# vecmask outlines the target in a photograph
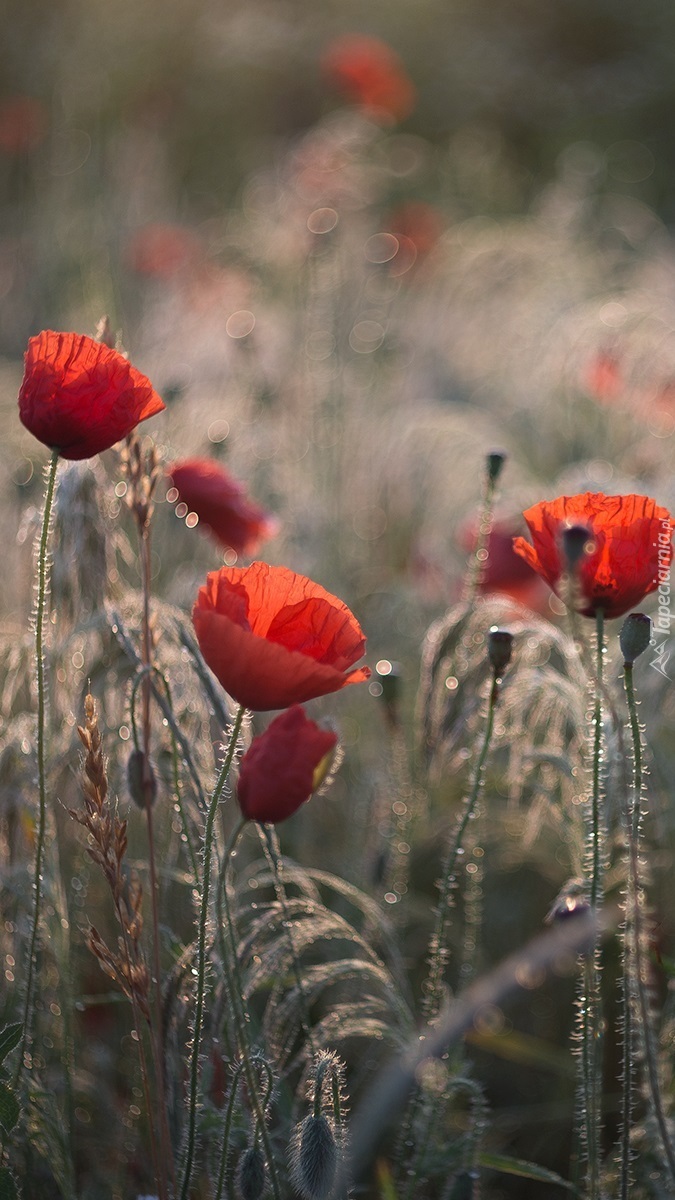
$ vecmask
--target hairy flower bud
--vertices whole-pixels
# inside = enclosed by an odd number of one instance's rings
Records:
[[[326,1200],[331,1194],[337,1171],[339,1157],[338,1146],[333,1126],[324,1114],[306,1116],[296,1131],[292,1149],[292,1172],[295,1185],[304,1200]]]
[[[157,782],[154,767],[151,760],[147,757],[142,749],[138,748],[132,751],[129,757],[127,765],[127,783],[130,796],[136,805],[144,810],[148,804],[154,804],[157,793]]]
[[[574,524],[565,529],[562,534],[562,545],[568,569],[573,573],[584,554],[591,537],[590,530],[586,526],[579,524]]]
[[[625,665],[632,665],[637,658],[646,650],[651,641],[652,623],[650,617],[645,614],[637,612],[626,617],[620,632],[620,645]]]
[[[237,1191],[242,1200],[261,1200],[266,1186],[266,1167],[264,1154],[258,1146],[254,1145],[247,1148],[240,1158],[237,1171]]]
[[[513,636],[510,632],[493,627],[490,631],[488,637],[488,657],[496,678],[501,678],[510,662],[512,653]]]
[[[495,484],[499,478],[507,457],[504,451],[497,450],[488,453],[486,457],[486,466],[488,479],[491,484]]]

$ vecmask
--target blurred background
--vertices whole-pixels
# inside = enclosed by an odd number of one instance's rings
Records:
[[[561,625],[561,608],[510,550],[525,507],[546,497],[585,490],[646,492],[674,510],[672,443],[675,432],[675,168],[675,7],[660,0],[620,6],[608,0],[394,0],[301,2],[266,0],[26,0],[5,6],[0,62],[0,503],[18,537],[6,546],[0,600],[12,637],[32,605],[31,552],[42,492],[40,467],[47,453],[16,420],[16,399],[27,338],[47,327],[91,333],[106,312],[132,360],[162,394],[168,410],[148,426],[165,461],[193,454],[224,461],[281,525],[261,554],[312,576],[350,603],[369,636],[369,662],[384,664],[370,686],[322,705],[338,717],[346,761],[324,803],[311,805],[283,843],[301,862],[319,862],[383,898],[374,866],[397,788],[419,799],[420,835],[412,854],[410,895],[394,912],[408,964],[420,974],[438,869],[438,830],[449,831],[464,785],[485,670],[482,632],[471,643],[482,664],[468,687],[450,675],[439,703],[452,735],[429,786],[407,781],[406,753],[414,747],[420,650],[428,625],[460,598],[467,555],[475,542],[485,453],[497,446],[508,452],[484,591],[504,594],[497,619],[525,621],[522,645],[545,646],[541,617]],[[572,751],[559,727],[547,778],[495,781],[484,842],[492,873],[486,881],[485,965],[539,930],[549,905],[577,864],[564,807],[578,788]],[[563,1006],[554,987],[507,1017],[531,1042],[473,1049],[495,1113],[496,1146],[567,1171],[573,1075],[567,1040],[572,988]],[[135,557],[124,532],[118,462],[112,454],[62,475],[65,574],[80,561],[80,586],[91,611],[137,585]],[[641,685],[648,703],[656,917],[661,943],[671,947],[675,920],[667,881],[672,863],[675,691],[670,681],[646,670]],[[153,537],[155,588],[162,601],[188,612],[205,573],[224,555],[168,501],[160,485]],[[64,762],[93,658],[79,632],[64,633]],[[375,706],[390,665],[400,674],[406,734],[394,757]],[[79,551],[95,522],[101,513],[116,554],[109,567]],[[546,1183],[495,1185],[490,1197],[550,1195]],[[110,704],[111,738],[127,719]],[[501,730],[502,752],[514,737],[508,722]],[[584,681],[576,692],[583,725]]]

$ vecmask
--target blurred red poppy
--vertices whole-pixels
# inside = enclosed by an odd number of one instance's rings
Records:
[[[254,554],[261,542],[273,536],[279,527],[277,519],[249,500],[242,485],[214,460],[196,458],[172,463],[169,473],[180,500],[199,518],[199,522],[208,529],[222,546],[233,549],[237,554]]]
[[[30,153],[43,141],[47,133],[48,123],[48,114],[46,106],[36,97],[25,95],[13,95],[0,102],[0,151],[15,156]]]
[[[422,201],[409,201],[400,205],[392,211],[386,221],[386,229],[399,238],[404,238],[413,244],[417,257],[422,260],[433,251],[443,232],[445,223],[439,210]]]
[[[35,437],[64,458],[75,460],[88,458],[112,446],[132,431],[139,422],[159,413],[165,406],[147,378],[132,366],[122,354],[84,335],[47,330],[30,339],[25,356],[25,371],[19,394],[20,419]]]
[[[625,389],[625,382],[619,361],[612,353],[600,350],[586,364],[583,381],[586,389],[593,398],[603,403],[610,403],[616,400]]]
[[[649,497],[634,494],[610,496],[599,493],[585,493],[535,505],[524,513],[534,545],[519,537],[514,540],[514,548],[557,593],[566,567],[561,541],[565,529],[579,526],[588,530],[588,541],[577,569],[579,592],[578,611],[591,618],[601,609],[608,618],[619,617],[627,612],[667,579],[673,552],[671,541],[675,525],[668,511]]]
[[[347,34],[331,42],[322,56],[321,67],[327,80],[349,100],[357,104],[376,120],[402,120],[410,114],[416,103],[415,89],[399,57],[388,44],[375,37],[357,34]]]
[[[308,718],[300,705],[294,705],[274,719],[263,734],[254,739],[241,761],[237,793],[242,814],[246,819],[266,823],[276,823],[289,817],[310,798],[325,776],[322,763],[334,749],[338,740],[336,734],[321,727]]]
[[[521,521],[497,520],[493,525],[486,544],[487,557],[483,565],[478,588],[480,593],[486,595],[500,594],[509,596],[518,603],[538,612],[548,611],[548,598],[550,594],[536,571],[514,548],[514,527],[520,526]],[[475,550],[478,532],[474,524],[461,531],[460,540],[463,547],[472,554]]]
[[[125,257],[130,268],[139,274],[164,279],[174,276],[187,267],[192,265],[200,258],[201,248],[197,237],[187,229],[168,223],[153,223],[142,227],[133,234],[126,248]]]
[[[367,666],[348,670],[365,652],[365,638],[350,608],[319,585],[287,568],[256,562],[245,568],[224,567],[209,574],[193,608],[193,620],[203,657],[228,693],[238,702],[253,710],[279,709],[336,691],[370,677]]]

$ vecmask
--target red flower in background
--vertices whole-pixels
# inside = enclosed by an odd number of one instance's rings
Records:
[[[335,734],[320,727],[308,718],[300,705],[294,705],[274,719],[263,734],[254,739],[241,761],[237,793],[242,814],[246,819],[266,823],[276,823],[290,816],[307,801],[322,781],[324,772],[320,769],[324,759],[334,750],[338,740]]]
[[[584,375],[584,386],[593,398],[604,403],[610,403],[617,399],[625,389],[625,382],[622,369],[618,360],[614,355],[606,351],[598,351],[586,365]]]
[[[154,223],[145,226],[136,231],[129,241],[124,255],[130,268],[140,274],[163,279],[169,278],[195,263],[201,257],[201,248],[197,237],[187,229],[168,223]]]
[[[15,156],[30,153],[45,139],[48,126],[48,113],[45,105],[36,97],[25,95],[15,95],[0,101],[0,151]]]
[[[76,460],[88,458],[112,446],[133,430],[138,423],[162,411],[165,406],[147,378],[132,366],[122,354],[84,335],[54,332],[47,330],[30,339],[25,356],[25,371],[19,394],[19,408],[21,421],[37,439],[66,459]]]
[[[386,222],[387,230],[399,238],[403,238],[412,244],[419,259],[427,257],[434,249],[444,231],[445,223],[441,214],[436,208],[422,201],[410,201],[402,204],[392,211]]]
[[[375,37],[357,34],[347,34],[331,42],[321,58],[322,71],[329,82],[347,99],[357,104],[373,118],[400,121],[407,117],[414,108],[416,100],[415,89],[399,57],[388,44]]]
[[[244,487],[214,460],[196,458],[172,463],[169,474],[181,501],[198,516],[199,520],[224,547],[233,549],[237,554],[254,554],[262,541],[273,536],[278,528],[278,520],[247,498]]]
[[[338,690],[347,685],[365,680],[371,675],[367,666],[348,670],[365,652],[365,638],[349,607],[314,582],[286,568],[256,562],[245,568],[224,567],[209,574],[193,608],[193,620],[200,648],[206,662],[229,694],[240,703],[253,710],[268,710],[288,707]]]
[[[479,583],[479,592],[484,595],[500,594],[509,596],[518,603],[539,612],[547,611],[549,594],[541,579],[530,563],[514,549],[514,521],[495,521],[489,534],[486,547],[488,556],[483,566]],[[464,529],[459,536],[465,550],[474,553],[477,541],[477,530],[475,525]]]
[[[514,548],[545,580],[556,594],[566,567],[561,541],[564,529],[576,526],[588,528],[589,542],[577,569],[581,597],[579,611],[584,615],[593,617],[600,608],[608,618],[621,616],[638,604],[648,594],[656,590],[672,559],[671,538],[675,525],[668,511],[649,497],[639,495],[607,496],[601,493],[585,493],[535,505],[523,513],[533,538],[533,546],[522,537],[514,539]]]

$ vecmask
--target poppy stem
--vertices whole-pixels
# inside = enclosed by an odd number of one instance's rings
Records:
[[[423,1006],[425,1018],[430,1021],[438,1012],[441,1002],[443,972],[447,958],[446,938],[448,917],[453,893],[457,885],[457,865],[464,852],[463,843],[468,824],[474,817],[482,788],[484,771],[493,733],[495,711],[499,693],[500,680],[493,674],[489,696],[486,723],[482,744],[475,766],[470,790],[453,839],[442,868],[439,899],[436,911],[436,922],[430,946],[429,975],[426,986]]]
[[[318,1050],[312,1030],[309,1014],[309,1007],[296,945],[293,935],[292,921],[288,909],[288,900],[283,880],[283,861],[279,839],[273,824],[256,823],[265,854],[272,868],[276,896],[282,912],[284,932],[290,951],[294,974],[302,1009],[301,1022],[309,1049],[314,1056]]]
[[[493,510],[498,481],[505,458],[500,453],[487,455],[484,491],[480,512],[476,545],[468,564],[464,592],[464,600],[469,603],[476,598],[485,574],[489,557],[488,546],[493,523]]]
[[[196,984],[195,1009],[190,1068],[188,1110],[188,1123],[182,1182],[180,1193],[181,1200],[188,1200],[196,1147],[196,1126],[198,1105],[199,1065],[204,1016],[207,967],[207,939],[215,820],[220,799],[231,768],[245,711],[243,704],[237,709],[226,754],[208,806],[203,840],[202,877],[197,947]]]
[[[31,1039],[36,963],[40,924],[46,828],[46,810],[47,784],[46,780],[47,690],[44,654],[44,633],[50,577],[49,538],[59,456],[55,449],[45,470],[46,482],[40,540],[38,545],[36,606],[35,611],[35,638],[37,705],[37,737],[38,815],[36,835],[33,886],[33,914],[28,954],[21,1039],[13,1083],[14,1091],[17,1090],[26,1062],[26,1053]]]
[[[252,1063],[261,1056],[252,1056],[248,1032],[248,1017],[244,1005],[244,992],[239,972],[237,946],[237,936],[228,896],[228,877],[234,849],[247,821],[243,817],[232,834],[224,852],[221,869],[222,877],[218,884],[217,905],[219,931],[222,930],[224,914],[229,944],[229,954],[226,946],[222,946],[225,983],[231,1003],[248,1094],[256,1122],[256,1137],[261,1139],[267,1162],[274,1199],[281,1200],[281,1195],[272,1146],[267,1127],[265,1110],[269,1099],[269,1093],[264,1102],[261,1102]],[[231,973],[228,969],[228,957],[230,961]]]
[[[582,1110],[581,1116],[586,1156],[588,1200],[597,1200],[600,1195],[601,1134],[602,1128],[603,1046],[602,1028],[603,1014],[600,981],[600,950],[597,939],[586,957],[583,974],[583,993],[580,999],[581,1028]],[[601,851],[602,828],[601,816],[602,748],[602,710],[604,643],[604,610],[600,606],[596,610],[596,653],[592,723],[591,802],[588,855],[590,874],[590,902],[592,910],[596,912],[603,899],[603,867]]]
[[[457,886],[458,863],[464,855],[464,838],[469,823],[474,817],[482,790],[485,766],[492,740],[495,712],[500,690],[501,675],[493,668],[484,735],[474,770],[470,789],[451,844],[443,864],[440,883],[440,891],[434,929],[429,948],[429,973],[425,984],[422,1008],[425,1021],[430,1024],[437,1016],[442,1006],[444,970],[448,959],[447,934],[453,894]],[[408,1141],[414,1140],[416,1147],[406,1165],[407,1190],[404,1194],[405,1200],[410,1200],[423,1175],[425,1147],[430,1137],[429,1123],[436,1119],[438,1111],[428,1108],[417,1092],[409,1107],[399,1139],[399,1145],[405,1147]],[[415,1129],[420,1111],[428,1124],[425,1131]]]
[[[633,680],[633,662],[624,662],[624,684],[629,714],[633,754],[633,775],[631,800],[626,802],[625,816],[628,850],[628,869],[625,928],[624,933],[624,1013],[623,1126],[621,1172],[621,1200],[627,1200],[630,1184],[630,1126],[634,1073],[633,1053],[635,1049],[636,1034],[639,1030],[647,1089],[660,1145],[662,1162],[675,1183],[675,1151],[668,1128],[661,1088],[645,957],[645,937],[642,920],[643,906],[643,887],[640,871],[640,835],[642,818],[641,799],[643,784],[642,739]]]

